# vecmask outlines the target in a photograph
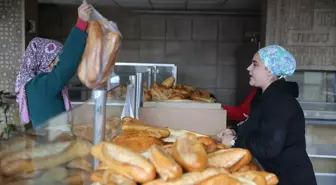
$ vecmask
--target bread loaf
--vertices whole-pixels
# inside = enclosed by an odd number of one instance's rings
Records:
[[[196,184],[197,185],[242,185],[242,183],[238,180],[226,174],[220,174],[210,177],[207,179]]]
[[[186,170],[190,172],[201,171],[205,169],[207,167],[208,163],[208,159],[207,154],[203,145],[197,138],[196,135],[190,133],[183,136],[179,137],[173,145],[172,150],[172,155],[177,162]]]
[[[121,174],[135,181],[140,183],[144,183],[152,180],[156,177],[156,173],[155,168],[151,163],[140,154],[132,151],[130,149],[113,144],[104,142],[102,142],[92,147],[91,154],[96,158],[107,165],[110,170],[117,171]]]
[[[100,69],[102,65],[102,61],[103,39],[103,35],[101,26],[99,22],[95,21],[89,21],[89,23],[87,29],[88,36],[87,38],[86,45],[82,58],[82,60],[78,68],[78,76],[81,82],[84,84],[89,88],[95,88],[100,72]]]
[[[212,153],[208,155],[209,166],[229,169],[231,172],[235,172],[239,170],[240,168],[249,163],[252,159],[251,153],[247,150],[239,148],[232,148],[230,149],[223,149]]]
[[[247,171],[245,172],[237,172],[232,174],[235,176],[242,177],[249,180],[253,181],[258,185],[267,185],[267,182],[265,177],[256,172],[252,171]]]
[[[110,76],[110,73],[115,63],[121,41],[121,36],[116,32],[110,32],[106,26],[104,22],[90,21],[87,29],[88,35],[86,45],[82,59],[77,71],[80,81],[84,84],[89,88],[95,88],[103,86],[107,80]]]
[[[140,124],[131,124],[125,123],[123,124],[122,125],[122,129],[127,132],[130,131],[141,131],[150,132],[157,135],[160,135],[160,138],[164,138],[169,137],[170,133],[170,131],[168,129],[159,127],[152,126]]]
[[[124,176],[119,174],[114,171],[110,170],[96,170],[96,171],[92,173],[90,177],[91,181],[95,182],[99,182],[100,184],[123,185],[136,185],[136,182]]]
[[[81,158],[77,159],[76,159],[70,162],[66,165],[67,168],[76,169],[80,169],[85,171],[89,173],[92,173],[93,169],[92,168],[92,164],[85,160]]]
[[[219,174],[226,174],[229,172],[224,169],[216,168],[208,168],[201,172],[191,172],[183,174],[181,177],[175,180],[171,181],[164,181],[163,179],[159,179],[149,182],[143,185],[195,185],[209,178]]]
[[[66,178],[67,172],[68,171],[64,168],[60,167],[55,167],[57,168],[52,168],[47,171],[40,176],[40,177],[33,179],[20,180],[7,183],[7,185],[34,185],[39,184],[37,185],[44,184],[53,184],[60,181],[65,178]]]
[[[126,147],[130,149],[135,152],[144,152],[146,151],[153,145],[163,146],[163,142],[161,140],[154,137],[142,136],[136,136],[134,137],[124,138],[123,140],[119,139],[113,141],[112,143],[116,144],[120,146]]]
[[[5,156],[13,153],[14,152],[15,152],[31,148],[35,146],[36,144],[36,142],[28,137],[18,137],[14,139],[9,141],[3,142],[0,143],[0,160]]]
[[[73,160],[77,158],[84,157],[90,153],[91,145],[89,142],[82,140],[77,140],[70,142],[58,143],[40,147],[31,151],[18,152],[10,156],[6,156],[1,162],[1,169],[2,173],[8,176],[19,173],[27,173],[35,171],[35,170],[48,169],[56,167],[61,164],[63,164]]]
[[[183,171],[182,170],[181,166],[174,160],[172,156],[165,151],[162,147],[155,145],[154,145],[149,148],[148,152],[149,154],[149,158],[150,162],[154,165],[158,173],[162,179],[166,181],[169,180],[174,180],[182,176]]]

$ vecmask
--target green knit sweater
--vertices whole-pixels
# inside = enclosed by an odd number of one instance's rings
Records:
[[[44,123],[51,118],[65,111],[64,101],[62,95],[62,90],[68,83],[75,74],[81,60],[85,47],[87,36],[87,34],[76,27],[74,27],[71,32],[65,44],[62,52],[59,56],[59,61],[52,71],[48,73],[40,73],[26,84],[26,88],[27,100],[28,108],[31,121],[34,127],[38,126]]]

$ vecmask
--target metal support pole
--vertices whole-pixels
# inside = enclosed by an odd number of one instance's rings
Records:
[[[135,93],[136,91],[135,98],[135,115],[136,119],[139,119],[139,108],[140,108],[143,101],[142,102],[143,98],[143,93],[142,95],[143,90],[142,75],[144,74],[140,73],[136,73],[136,80]]]
[[[135,117],[133,118],[136,118],[136,110],[137,112],[136,107],[136,97],[135,99],[136,95],[136,76],[134,75],[130,76],[129,77],[130,83],[134,89],[132,97],[134,97],[133,99],[135,100],[132,102],[132,106],[133,112]]]
[[[104,89],[94,89],[92,93],[92,96],[95,103],[94,106],[94,126],[93,124],[94,132],[94,136],[93,143],[94,145],[99,143],[103,141],[104,139],[105,132],[106,114],[106,95],[107,91]],[[99,161],[98,159],[94,158],[93,164],[93,168],[96,169],[98,167]]]

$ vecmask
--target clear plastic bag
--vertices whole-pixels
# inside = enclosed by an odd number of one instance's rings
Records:
[[[82,59],[78,69],[78,76],[81,82],[87,87],[91,89],[98,88],[104,86],[109,78],[112,70],[114,66],[121,44],[122,35],[121,34],[116,23],[112,21],[110,21],[100,14],[97,10],[93,9],[93,12],[91,16],[89,21],[89,25],[87,29],[88,37]]]
[[[121,118],[126,117],[124,116],[129,116],[135,118],[135,114],[133,108],[135,105],[135,89],[134,85],[130,84],[127,87],[126,98],[123,111],[122,110]]]

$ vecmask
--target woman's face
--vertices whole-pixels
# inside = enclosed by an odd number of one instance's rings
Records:
[[[55,66],[56,66],[59,60],[59,59],[58,55],[54,60],[55,61],[53,61],[49,64],[48,69],[50,72],[54,67]]]
[[[253,58],[252,61],[251,65],[247,68],[248,71],[250,76],[250,80],[249,83],[251,86],[263,88],[269,85],[270,84],[273,77],[272,73],[269,71],[261,60],[261,59],[258,53],[256,53]]]

